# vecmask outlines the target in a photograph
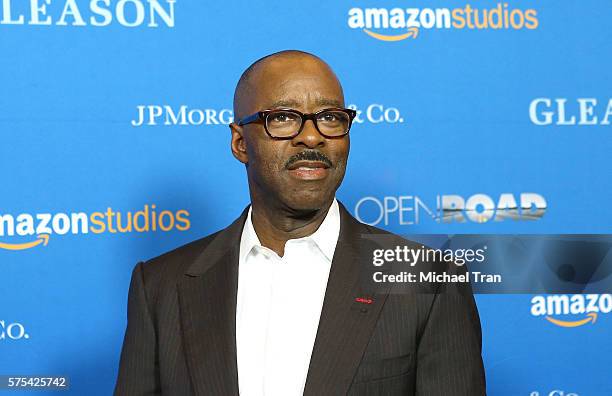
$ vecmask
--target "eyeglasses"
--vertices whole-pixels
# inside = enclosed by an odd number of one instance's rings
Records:
[[[306,120],[312,120],[318,132],[323,136],[327,138],[335,138],[344,136],[349,132],[352,122],[356,115],[356,111],[352,109],[332,108],[327,108],[314,113],[305,114],[293,109],[285,109],[265,110],[255,113],[237,121],[238,125],[241,126],[258,121],[263,121],[264,129],[269,136],[276,139],[291,139],[300,134],[305,124]]]

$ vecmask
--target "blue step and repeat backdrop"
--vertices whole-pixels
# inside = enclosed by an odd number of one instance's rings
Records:
[[[286,48],[314,52],[330,63],[343,83],[348,104],[358,109],[347,176],[337,196],[362,221],[402,234],[516,234],[611,233],[612,77],[612,3],[608,1],[303,1],[73,0],[1,0],[0,17],[0,375],[46,374],[70,376],[70,395],[107,395],[112,392],[126,320],[126,300],[130,274],[134,264],[229,225],[249,201],[244,167],[232,157],[229,147],[233,89],[243,69],[257,58]],[[612,306],[610,294],[581,296],[583,309],[568,313],[558,302],[577,297],[518,294],[476,296],[483,324],[483,342],[489,394],[543,396],[612,395]]]

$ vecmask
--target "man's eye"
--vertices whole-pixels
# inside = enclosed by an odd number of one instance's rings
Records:
[[[333,113],[325,113],[327,114],[324,114],[318,119],[325,122],[334,122],[338,120],[337,116]]]
[[[293,114],[287,113],[278,113],[280,114],[275,114],[271,117],[271,121],[275,123],[282,123],[291,122],[295,120],[295,116]]]

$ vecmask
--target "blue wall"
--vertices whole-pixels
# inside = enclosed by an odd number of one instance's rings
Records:
[[[106,395],[112,392],[125,324],[126,297],[131,270],[136,263],[227,226],[249,201],[244,169],[229,151],[232,94],[235,83],[246,66],[265,54],[291,48],[313,52],[329,62],[343,82],[347,102],[362,112],[351,132],[351,152],[347,175],[337,197],[363,220],[398,233],[609,233],[612,222],[611,199],[612,106],[610,2],[606,1],[399,1],[271,2],[131,1],[34,1],[37,13],[26,0],[5,1],[0,13],[0,217],[0,374],[64,374],[72,379],[70,394]],[[531,313],[532,295],[476,296],[483,324],[484,354],[490,395],[612,395],[610,372],[612,316],[601,311],[596,322],[572,328],[558,326]],[[512,197],[520,208],[521,194],[531,194],[541,207],[517,209],[518,219],[493,220],[477,215],[492,200],[494,213],[501,197]],[[444,222],[438,204],[454,194],[477,207],[462,213],[465,221]],[[502,28],[467,28],[467,5]],[[116,231],[117,212],[127,228],[126,218],[146,209],[127,232]],[[139,111],[157,116],[139,123]],[[566,320],[581,320],[586,315],[574,315]],[[411,37],[390,41],[409,31]]]

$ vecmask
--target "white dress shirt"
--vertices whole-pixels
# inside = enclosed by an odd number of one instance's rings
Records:
[[[340,231],[340,218],[338,204],[335,198],[324,220],[316,232],[309,236],[297,239],[291,239],[286,242],[283,257],[279,257],[274,251],[261,245],[252,223],[250,208],[242,233],[240,245],[236,324],[236,334],[239,392],[241,396],[290,396],[303,394],[312,351],[315,340],[332,260]]]

